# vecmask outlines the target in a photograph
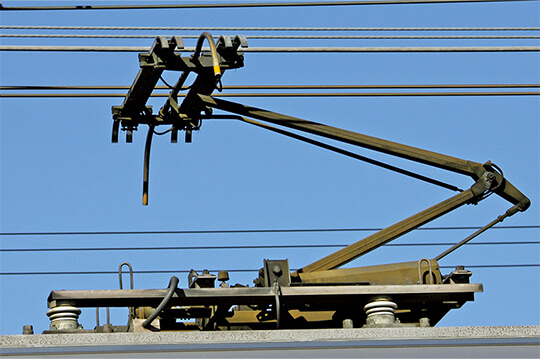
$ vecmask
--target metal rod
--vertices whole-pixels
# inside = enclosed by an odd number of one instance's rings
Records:
[[[183,71],[177,82],[170,93],[166,96],[168,97],[166,102],[160,111],[165,113],[169,111],[171,106],[171,101],[175,101],[176,102],[180,91],[183,89],[187,89],[187,87],[184,88],[183,85],[186,80],[190,74],[190,72],[188,71]],[[150,94],[151,97],[157,95],[155,94]],[[181,97],[185,97],[185,94],[181,96]],[[167,88],[168,90],[168,87],[164,87]]]
[[[435,260],[438,261],[454,251],[460,247],[465,244],[496,224],[503,221],[506,218],[510,215],[507,211],[506,213],[500,216],[499,216],[494,220],[485,226],[475,232],[463,240],[453,246],[442,253],[435,257]]]
[[[361,240],[299,269],[296,273],[305,273],[317,271],[334,269],[344,265],[355,259],[368,253],[385,244],[437,218],[468,203],[476,197],[473,190],[469,189],[458,194],[444,201],[414,215]]]
[[[406,170],[385,163],[338,148],[319,141],[318,141],[293,133],[265,124],[256,121],[241,117],[239,117],[240,120],[250,124],[284,135],[310,144],[365,162],[374,165],[426,182],[432,184],[451,190],[461,192],[461,189],[453,185],[449,184]]]

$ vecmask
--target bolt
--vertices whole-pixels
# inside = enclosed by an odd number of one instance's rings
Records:
[[[343,328],[346,329],[350,329],[354,328],[352,319],[344,319],[343,322]]]
[[[282,268],[278,265],[277,264],[273,266],[272,270],[273,274],[277,276],[281,276],[282,274]]]
[[[34,334],[33,327],[32,325],[24,325],[23,328],[23,335],[30,335]]]

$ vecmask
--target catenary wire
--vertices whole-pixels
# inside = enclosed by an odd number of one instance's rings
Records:
[[[407,84],[409,85],[400,84],[398,85],[224,85],[223,90],[328,90],[379,89],[458,89],[464,88],[471,89],[503,89],[526,88],[540,88],[540,84]],[[95,86],[52,86],[30,85],[25,85],[21,86],[0,86],[0,91],[37,90],[43,91],[48,90],[129,90],[130,86],[121,85]],[[170,90],[169,86],[156,86],[155,90]],[[188,90],[190,86],[183,86],[180,90]]]
[[[284,2],[280,1],[276,2],[234,3],[215,3],[171,4],[131,5],[82,5],[60,6],[4,6],[0,4],[0,11],[28,11],[61,10],[129,10],[170,9],[233,8],[293,7],[333,6],[350,6],[373,5],[430,4],[463,3],[479,3],[502,2],[514,2],[535,1],[537,0],[373,0],[353,1],[350,0],[346,1],[318,1],[304,2],[294,1]]]
[[[341,31],[345,32],[352,31],[540,31],[540,27],[173,27],[139,26],[53,26],[49,25],[45,26],[41,25],[0,25],[0,30],[9,29],[32,30],[85,30],[116,31],[120,30],[133,31],[270,31],[307,31],[311,32],[318,31]]]
[[[410,96],[414,97],[443,96],[535,96],[540,95],[540,91],[528,91],[526,92],[419,92],[396,92],[374,93],[279,93],[224,93],[214,94],[213,97],[234,97],[238,98],[255,97],[348,97],[405,97]],[[23,94],[20,93],[16,94],[0,94],[0,98],[100,98],[125,97],[125,94],[113,93],[107,93],[103,94],[95,93],[67,93],[45,94],[29,93]],[[151,94],[150,97],[168,97],[168,94]],[[186,94],[179,94],[178,97],[186,97]]]
[[[384,36],[376,35],[374,36],[356,35],[282,35],[278,36],[274,35],[248,35],[246,39],[261,39],[266,40],[270,39],[289,40],[295,40],[299,39],[304,40],[350,40],[354,39],[375,40],[445,40],[468,39],[489,40],[512,39],[540,39],[540,35],[447,35],[415,36],[411,35],[391,36]],[[97,35],[75,34],[0,34],[0,38],[80,38],[103,39],[142,39],[155,38],[159,35]],[[196,39],[200,36],[194,35],[181,35],[180,37],[188,39]]]
[[[79,247],[69,248],[1,248],[0,252],[18,253],[33,252],[79,252],[102,251],[156,251],[165,250],[169,251],[176,250],[235,250],[246,249],[250,250],[257,249],[290,249],[323,248],[345,248],[348,244],[315,244],[311,245],[297,244],[289,245],[242,245],[220,246],[178,246],[156,247],[101,247],[83,248]],[[464,244],[467,246],[474,245],[486,246],[499,245],[539,245],[540,241],[520,241],[518,242],[473,242]],[[385,245],[385,247],[408,247],[431,246],[451,246],[456,243],[445,242],[439,243],[390,243]]]
[[[118,275],[118,271],[42,271],[40,272],[36,271],[34,272],[0,272],[0,276],[14,276],[37,275],[107,275],[111,274]],[[536,263],[526,263],[522,264],[496,264],[474,265],[464,265],[465,268],[478,269],[490,269],[513,268],[533,268],[540,267],[540,264]],[[134,270],[133,274],[163,274],[178,273],[186,274],[190,272],[190,270]],[[222,270],[225,270],[231,273],[255,273],[259,272],[259,269],[208,269],[209,272],[218,272]],[[438,267],[442,269],[454,269],[455,266],[447,265]],[[293,271],[297,269],[290,269]]]
[[[254,47],[242,48],[241,52],[250,53],[429,53],[452,52],[536,52],[540,51],[540,46],[470,46],[438,47],[431,47]],[[145,46],[47,46],[25,45],[0,45],[0,51],[16,51],[20,52],[25,51],[62,52],[148,52],[150,48]],[[184,47],[186,48],[176,50],[176,52],[193,52],[197,49],[194,47]],[[203,48],[202,51],[208,51],[208,48]]]
[[[221,230],[181,230],[159,231],[75,231],[37,232],[1,232],[0,236],[12,237],[21,236],[61,236],[68,235],[72,236],[83,235],[152,235],[175,234],[230,234],[253,233],[301,233],[324,232],[370,232],[382,230],[384,228],[321,228],[317,229],[243,229]],[[464,230],[477,230],[483,227],[471,226],[456,226],[452,227],[433,227],[417,228],[416,231]],[[540,225],[511,225],[509,226],[496,226],[491,229],[539,229]]]

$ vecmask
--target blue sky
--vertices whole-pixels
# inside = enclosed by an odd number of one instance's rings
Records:
[[[112,122],[111,107],[122,103],[122,98],[34,99],[0,98],[1,184],[0,232],[179,231],[253,229],[383,228],[452,196],[452,192],[241,123],[229,121],[206,121],[191,143],[170,144],[168,137],[155,137],[152,148],[149,207],[141,206],[142,166],[146,128],[136,131],[133,144],[110,144]],[[482,163],[491,160],[503,169],[506,177],[533,201],[530,209],[506,220],[503,225],[522,226],[539,224],[539,134],[540,103],[537,96],[449,97],[239,98],[231,100]],[[539,27],[539,2],[244,9],[0,12],[1,25],[109,26],[294,27]],[[136,270],[259,269],[265,258],[288,259],[292,268],[298,268],[335,251],[331,248],[295,249],[68,252],[1,252],[0,334],[20,334],[23,325],[32,324],[37,332],[48,329],[46,299],[52,289],[117,289],[117,275],[4,275],[10,272],[116,271],[121,262],[130,262]],[[539,53],[498,53],[278,54],[245,53],[245,68],[225,72],[223,85],[368,84],[497,84],[540,83]],[[131,85],[139,68],[137,53],[1,52],[0,85]],[[351,244],[372,232],[324,232],[314,233],[28,236],[0,236],[1,248],[127,247],[310,244]],[[473,268],[472,283],[483,283],[485,291],[461,309],[452,312],[438,325],[540,325],[538,267],[521,268]],[[538,40],[249,40],[255,32],[246,32],[250,46],[538,46]],[[442,266],[540,263],[539,245],[466,246],[440,261]],[[466,206],[436,221],[426,227],[483,226],[511,207],[496,195],[475,206]],[[381,248],[350,263],[356,266],[432,258],[445,250],[445,246]],[[151,46],[152,39],[2,39],[2,45],[72,45]],[[415,231],[395,243],[458,242],[473,231],[469,230]],[[491,229],[474,242],[539,241],[538,229]],[[473,183],[469,178],[376,154],[372,156],[467,188]],[[165,288],[171,274],[135,274],[135,288]],[[108,3],[84,1],[3,1],[3,6]],[[231,273],[231,283],[250,284],[255,277],[254,273]],[[89,330],[95,325],[95,310],[85,309],[79,321]],[[147,31],[138,33],[157,35],[198,35],[200,31]],[[127,311],[114,310],[113,324],[125,324]],[[165,80],[174,83],[179,74],[165,73]],[[182,288],[187,286],[187,274],[178,274]],[[150,100],[155,109],[161,107],[164,98]],[[61,33],[57,31],[29,30],[24,33]],[[213,35],[236,35],[229,31],[213,31]],[[371,151],[354,149],[362,155],[372,155]],[[84,34],[108,34],[112,32],[88,31]],[[195,40],[185,39],[186,46],[194,46]],[[1,30],[5,33],[20,33],[24,30]]]

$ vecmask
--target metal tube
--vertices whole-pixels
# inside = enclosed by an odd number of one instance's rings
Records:
[[[436,257],[434,259],[438,261],[454,251],[479,235],[496,224],[503,221],[506,218],[513,214],[510,210],[503,214],[504,215],[499,216],[493,221],[488,224],[472,234],[463,240],[453,246]],[[515,205],[512,209],[516,207]]]

